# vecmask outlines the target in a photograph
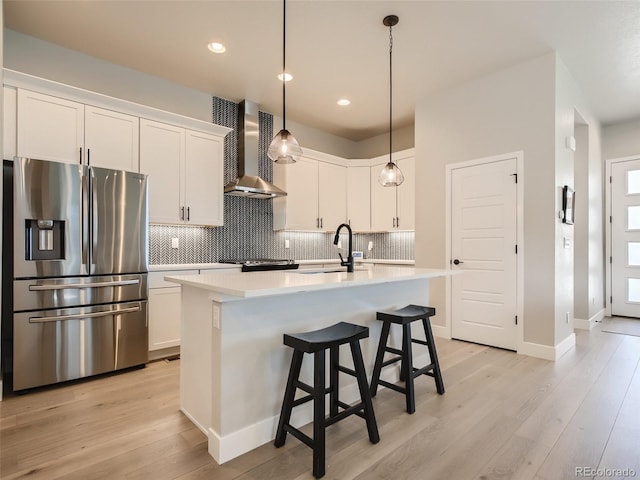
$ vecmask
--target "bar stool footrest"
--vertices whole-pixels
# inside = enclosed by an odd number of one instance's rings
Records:
[[[383,362],[381,363],[382,367],[385,367],[392,364],[402,360],[402,357],[398,356],[399,357],[394,357]]]
[[[419,339],[414,339],[412,338],[411,342],[426,346],[429,346],[429,343],[427,341]]]
[[[296,438],[305,444],[309,447],[313,449],[313,439],[298,429],[294,427],[289,424],[284,426],[284,430],[288,433],[292,434]]]
[[[377,384],[382,385],[386,387],[401,393],[406,393],[406,388],[383,380],[379,380]]]
[[[343,373],[356,377],[356,372],[352,369],[350,369],[341,365],[337,365],[335,369]]]
[[[295,407],[303,404],[314,399],[312,395],[307,395],[305,396],[304,396],[294,400],[292,405]]]
[[[426,366],[419,369],[418,368],[414,368],[413,370],[413,374],[414,378],[423,375],[434,377],[433,371],[435,367],[434,364],[430,364]]]
[[[385,347],[385,351],[397,355],[403,355],[403,351],[400,349],[399,349],[392,347]]]

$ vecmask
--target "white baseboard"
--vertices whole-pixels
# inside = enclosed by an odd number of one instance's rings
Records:
[[[568,337],[554,347],[545,345],[537,344],[529,342],[524,342],[518,350],[517,353],[553,361],[557,360],[575,345],[575,333],[571,333]]]
[[[574,318],[574,329],[590,330],[594,327],[596,323],[601,321],[605,315],[605,309],[601,309],[601,310],[587,320],[585,319]]]
[[[450,330],[449,328],[444,326],[434,325],[432,323],[431,328],[432,326],[432,332],[434,336],[449,339],[451,339],[451,335]]]
[[[208,451],[218,464],[222,464],[273,440],[276,432],[279,414],[255,423],[244,428],[223,436],[214,430],[210,428],[205,433],[208,438]],[[293,410],[290,422],[294,427],[299,428],[313,421],[312,402],[306,404],[297,407]],[[355,382],[340,389],[340,400],[346,403],[352,403],[360,399],[360,393]]]

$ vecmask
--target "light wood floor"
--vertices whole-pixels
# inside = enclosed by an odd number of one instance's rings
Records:
[[[380,391],[374,402],[381,438],[380,444],[370,445],[363,420],[354,416],[328,428],[327,479],[453,479],[554,479],[576,478],[576,467],[633,469],[640,477],[640,338],[599,332],[599,325],[593,331],[577,333],[577,347],[554,363],[468,343],[437,339],[440,361],[444,368],[446,395],[437,396],[432,379],[424,377],[417,382],[418,396],[417,411],[413,416],[405,413],[402,395],[388,390]],[[290,436],[281,450],[268,444],[219,467],[207,453],[206,439],[178,410],[179,361],[158,361],[140,370],[5,399],[0,405],[0,477],[4,480],[27,477],[31,479],[219,479],[311,479],[311,450]]]

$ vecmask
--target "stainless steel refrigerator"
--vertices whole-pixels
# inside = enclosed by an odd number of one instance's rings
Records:
[[[3,223],[5,247],[11,249],[13,258],[3,261],[7,275],[3,275],[3,374],[16,391],[145,364],[148,353],[147,281],[148,263],[148,179],[146,175],[81,165],[22,158],[17,158],[12,162],[5,162]]]

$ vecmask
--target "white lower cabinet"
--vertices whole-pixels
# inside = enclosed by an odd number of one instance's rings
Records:
[[[173,283],[164,280],[164,276],[194,274],[199,270],[181,270],[179,271],[158,271],[149,273],[148,317],[149,321],[149,351],[153,351],[173,347],[180,346],[181,299],[181,287]]]
[[[172,347],[180,346],[180,327],[181,305],[181,286],[176,287],[149,289],[149,351]]]

